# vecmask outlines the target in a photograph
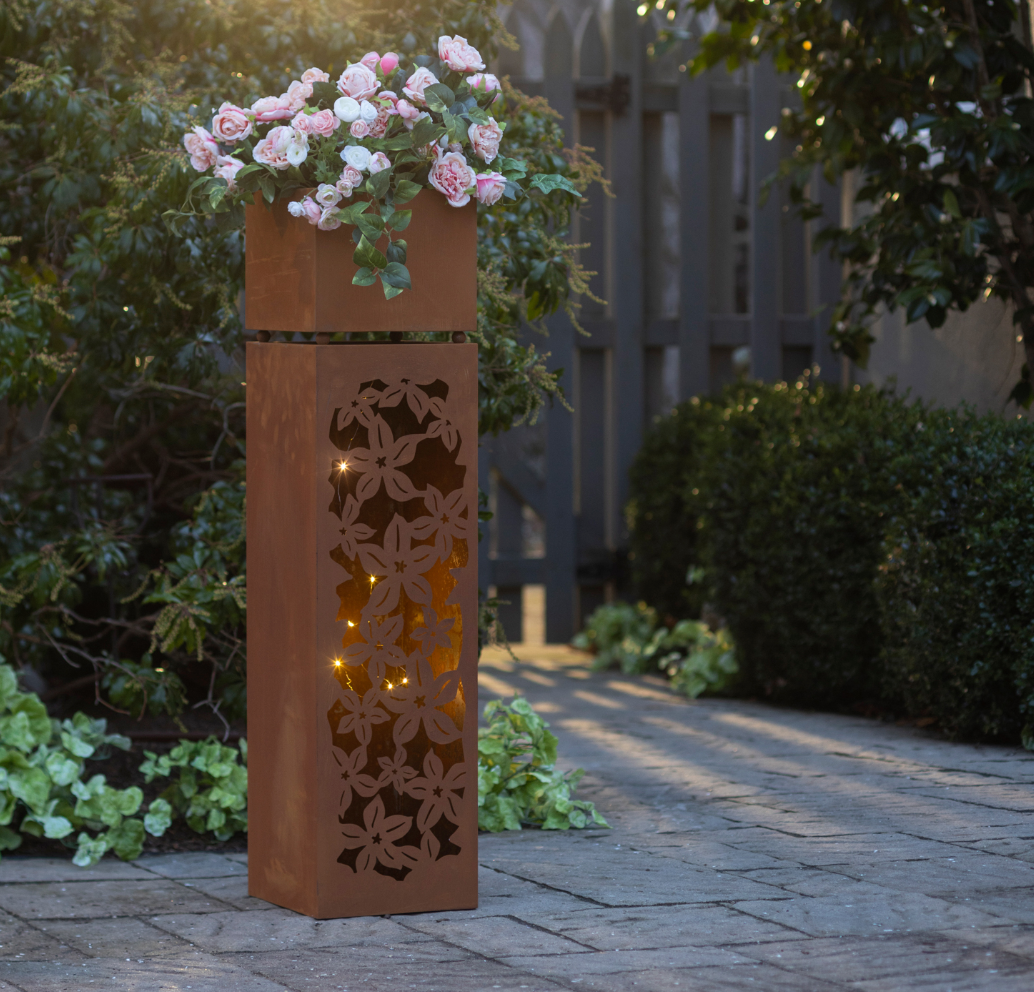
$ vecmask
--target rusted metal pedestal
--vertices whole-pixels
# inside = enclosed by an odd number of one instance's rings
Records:
[[[249,729],[249,894],[317,918],[473,908],[477,905],[477,346],[473,344],[335,344],[254,343],[247,346],[248,725]]]

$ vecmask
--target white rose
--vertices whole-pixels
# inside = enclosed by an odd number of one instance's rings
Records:
[[[336,116],[341,120],[347,123],[352,123],[360,116],[360,105],[354,98],[345,96],[336,100],[333,108]]]
[[[306,161],[308,153],[308,147],[307,136],[301,136],[306,138],[304,141],[292,140],[289,144],[286,151],[286,157],[289,163],[294,166],[299,166]]]
[[[368,124],[372,124],[377,119],[378,113],[378,108],[374,106],[369,100],[363,100],[360,105],[360,110],[359,114],[360,118]]]
[[[345,163],[362,172],[366,172],[369,167],[371,159],[371,152],[365,147],[353,145],[349,145],[344,148],[340,154],[342,159]]]
[[[336,205],[342,198],[342,194],[336,189],[334,185],[326,184],[320,184],[314,198],[322,207],[327,208]]]
[[[305,211],[302,205],[299,201],[290,201],[287,208],[289,213],[292,217],[298,218],[305,216]]]

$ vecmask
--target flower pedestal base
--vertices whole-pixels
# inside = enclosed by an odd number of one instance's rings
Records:
[[[477,906],[477,346],[473,344],[373,344],[321,345],[254,343],[247,345],[248,437],[248,551],[249,893],[315,918],[469,909]]]

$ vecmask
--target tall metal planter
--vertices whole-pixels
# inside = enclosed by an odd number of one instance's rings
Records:
[[[472,908],[477,905],[477,345],[464,343],[362,343],[334,345],[266,342],[247,346],[248,454],[247,488],[248,592],[249,891],[252,895],[318,918]],[[474,212],[469,212],[465,258],[443,243],[436,251],[465,277],[471,291],[444,301],[426,284],[428,305],[457,331],[473,329],[475,272]],[[427,330],[394,305],[372,286],[358,292],[380,302],[380,330]],[[268,245],[256,247],[250,215],[247,248],[250,302],[255,279],[276,272]],[[346,311],[320,329],[362,330]],[[329,233],[313,231],[317,256]],[[248,326],[263,326],[249,303]],[[293,278],[282,281],[287,293],[297,291]]]

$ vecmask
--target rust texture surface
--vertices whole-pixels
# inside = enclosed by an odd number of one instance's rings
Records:
[[[317,832],[312,814],[317,796],[317,745],[314,734],[298,733],[298,728],[313,724],[317,713],[315,676],[312,660],[316,647],[316,538],[317,492],[313,469],[317,448],[316,412],[313,401],[316,365],[314,348],[270,345],[247,344],[247,438],[247,543],[249,559],[248,661],[249,779],[249,851],[253,859],[250,875],[251,894],[312,915],[315,911],[316,866],[311,855]]]
[[[456,209],[435,191],[425,190],[406,206],[413,210],[411,224],[398,236],[405,241],[413,288],[386,302],[380,284],[357,288],[351,281],[358,267],[351,261],[355,246],[349,226],[326,232],[288,214],[286,201],[246,207],[246,251],[245,310],[247,326],[254,330],[297,332],[378,331],[475,331],[477,276],[476,264],[477,220],[475,203]],[[383,252],[387,242],[384,236],[376,245]]]
[[[312,356],[297,415],[310,437],[299,445],[309,460],[309,479],[297,489],[310,501],[303,513],[290,499],[278,506],[277,535],[252,527],[252,492],[249,487],[249,541],[290,544],[294,513],[305,520],[306,533],[295,542],[297,588],[285,589],[282,603],[262,599],[263,607],[289,612],[310,627],[305,652],[283,657],[281,677],[312,686],[312,705],[299,720],[284,707],[274,718],[299,752],[312,757],[313,794],[280,779],[288,766],[265,749],[262,762],[248,761],[251,781],[273,777],[268,793],[297,796],[305,811],[287,815],[314,825],[287,839],[272,818],[249,837],[251,893],[319,918],[470,908],[477,905],[477,573],[477,346],[472,344],[369,344],[341,345],[259,344],[248,346],[249,408],[257,395],[279,395],[284,387],[266,385],[301,352]],[[283,844],[304,860],[305,892],[284,899],[267,880],[284,857]],[[249,437],[249,461],[280,452]],[[266,681],[255,693],[269,692],[262,713],[276,709],[278,686]],[[270,646],[252,644],[249,627],[249,694],[252,654],[263,658]],[[280,471],[276,465],[256,469],[255,478],[270,479]],[[269,553],[249,547],[249,561],[272,561]],[[249,709],[251,740],[264,734]]]

